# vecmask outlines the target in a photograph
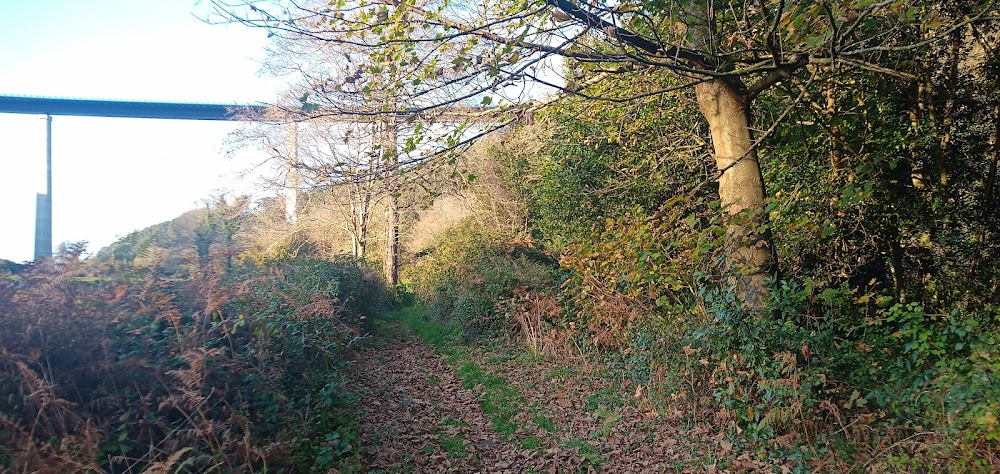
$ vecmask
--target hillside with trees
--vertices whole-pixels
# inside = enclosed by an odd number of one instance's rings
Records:
[[[342,0],[332,2],[216,2],[213,20],[266,29],[275,39],[265,68],[296,77],[283,101],[230,138],[229,146],[268,150],[273,198],[218,198],[174,221],[132,234],[87,261],[79,244],[51,259],[0,274],[0,467],[27,472],[1000,472],[1000,253],[997,169],[1000,162],[1000,7],[993,1],[895,0],[653,2]]]

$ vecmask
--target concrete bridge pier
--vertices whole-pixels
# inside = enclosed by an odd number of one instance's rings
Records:
[[[52,254],[52,225],[53,221],[52,214],[52,115],[46,115],[46,193],[38,193],[36,197],[36,215],[34,249],[34,259],[50,258]]]

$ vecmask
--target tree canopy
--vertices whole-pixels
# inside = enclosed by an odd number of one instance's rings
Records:
[[[493,105],[495,96],[503,105],[520,105],[534,98],[528,85],[540,85],[572,95],[600,101],[629,101],[686,87],[695,88],[698,107],[710,130],[721,202],[729,214],[750,214],[750,221],[730,224],[731,260],[751,305],[760,306],[767,292],[763,280],[776,272],[775,254],[764,214],[766,194],[758,156],[761,139],[775,130],[806,94],[773,117],[762,135],[752,122],[754,101],[780,84],[803,87],[846,70],[866,71],[903,81],[916,81],[922,52],[956,35],[970,35],[981,24],[998,19],[995,2],[913,2],[892,0],[790,1],[743,1],[573,2],[569,0],[477,2],[412,0],[344,1],[231,5],[215,2],[220,16],[265,29],[281,38],[304,37],[336,47],[356,69],[314,79],[313,90],[394,98],[392,105],[364,109],[362,113],[420,112],[457,104]],[[673,72],[679,79],[662,86],[600,93],[597,85],[610,76],[644,74],[658,70]],[[374,88],[368,78],[387,78]],[[307,95],[302,96],[303,107],[310,108]]]

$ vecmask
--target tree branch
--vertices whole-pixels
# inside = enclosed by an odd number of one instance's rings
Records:
[[[718,65],[704,56],[694,51],[672,45],[660,45],[637,34],[615,25],[574,5],[568,0],[546,0],[546,3],[560,10],[588,26],[598,30],[622,43],[643,51],[650,55],[670,57],[679,60],[689,61],[707,68],[713,68]]]

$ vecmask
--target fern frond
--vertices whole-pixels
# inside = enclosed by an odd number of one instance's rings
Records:
[[[183,456],[186,453],[193,448],[185,447],[171,454],[166,460],[149,464],[142,474],[170,474],[174,466]]]
[[[21,377],[22,383],[27,390],[29,399],[37,396],[39,402],[39,406],[44,408],[51,402],[54,397],[51,391],[51,387],[42,380],[37,374],[21,361],[17,361],[16,366]]]

